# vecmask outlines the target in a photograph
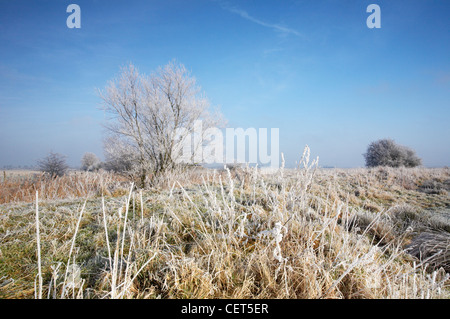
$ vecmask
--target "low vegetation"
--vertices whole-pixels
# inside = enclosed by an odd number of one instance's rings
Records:
[[[122,177],[106,172],[73,172],[55,179],[43,179],[38,176],[16,179],[7,172],[1,185],[0,226],[0,298],[371,298],[450,298],[449,265],[449,189],[450,169],[403,168],[321,169],[310,163],[307,148],[299,168],[294,170],[281,168],[275,172],[247,167],[219,170],[195,168],[187,171],[182,175],[168,176],[163,186],[140,189]]]
[[[367,167],[387,166],[390,167],[415,167],[421,165],[422,161],[411,148],[396,143],[391,139],[383,139],[376,141],[369,144],[367,151],[364,155]]]
[[[63,155],[58,153],[50,152],[46,157],[38,161],[38,165],[39,169],[47,175],[52,178],[63,176],[67,171],[69,167],[66,162],[66,157]]]

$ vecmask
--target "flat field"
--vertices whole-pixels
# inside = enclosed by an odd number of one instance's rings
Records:
[[[104,172],[91,173],[73,172],[58,179],[46,179],[37,172],[5,171],[0,182],[0,298],[450,298],[450,197],[450,168],[429,168],[319,169],[304,160],[300,169],[282,169],[269,173],[255,168],[237,168],[230,170],[198,170],[167,178],[167,182],[159,187],[138,189],[127,178]]]

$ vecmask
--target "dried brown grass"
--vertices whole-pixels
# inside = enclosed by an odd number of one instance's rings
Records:
[[[423,219],[420,208],[413,212],[406,207],[394,208],[403,198],[392,192],[392,201],[386,202],[386,196],[371,196],[371,188],[380,188],[388,182],[395,189],[403,189],[395,171],[358,170],[351,172],[335,170],[318,170],[305,159],[298,170],[281,169],[275,173],[262,175],[260,170],[245,167],[238,171],[203,171],[179,177],[185,180],[180,183],[169,177],[166,186],[148,190],[136,190],[129,183],[126,187],[111,176],[111,189],[123,189],[118,196],[106,195],[101,177],[89,177],[93,184],[84,188],[85,197],[64,201],[53,201],[61,194],[54,187],[42,186],[44,190],[54,190],[51,200],[40,200],[39,207],[42,286],[44,297],[51,298],[449,298],[449,277],[442,265],[448,254],[435,254],[442,249],[432,251],[441,262],[431,264],[406,252],[404,246],[415,238]],[[34,298],[37,268],[36,207],[31,203],[16,203],[0,206],[0,298]],[[367,202],[381,206],[379,212],[368,209],[363,205]],[[424,169],[411,172],[419,178],[429,178]],[[351,197],[355,189],[360,189],[360,196]],[[432,172],[433,178],[449,172]],[[428,196],[441,196],[437,194],[422,194]]]
[[[98,196],[103,193],[109,195],[119,195],[127,192],[125,185],[128,185],[128,181],[125,177],[111,173],[105,172],[96,173],[88,172],[72,172],[61,177],[51,178],[39,172],[31,171],[14,172],[4,171],[4,176],[3,181],[0,185],[0,204],[23,202],[34,202],[35,192],[39,192],[42,200],[69,199],[73,199],[94,196]]]

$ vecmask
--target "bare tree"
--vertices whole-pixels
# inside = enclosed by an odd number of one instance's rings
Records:
[[[63,155],[56,153],[50,152],[46,157],[41,160],[38,160],[37,164],[38,164],[39,169],[44,172],[51,176],[53,178],[57,177],[62,176],[67,172],[68,166],[66,162],[66,157]]]
[[[408,147],[396,144],[393,140],[389,139],[382,139],[377,141],[370,143],[367,150],[367,151],[364,155],[366,162],[367,167],[383,166],[398,167],[402,166],[409,167],[413,167],[417,166],[421,164],[421,159],[417,157],[414,151]]]
[[[86,152],[83,156],[81,160],[82,167],[82,170],[89,171],[97,170],[99,167],[101,162],[100,160],[94,153]]]
[[[219,126],[222,122],[220,113],[212,115],[209,110],[211,105],[208,100],[202,93],[195,80],[182,64],[178,64],[172,61],[149,76],[142,74],[131,64],[121,69],[120,75],[109,83],[104,91],[100,92],[104,109],[112,116],[106,126],[113,137],[115,143],[107,143],[106,148],[107,157],[116,161],[130,164],[140,177],[141,186],[145,186],[146,176],[151,172],[153,180],[165,172],[174,168],[179,156],[179,145],[193,133],[196,121],[201,120],[203,132],[210,127]],[[201,145],[193,145],[194,149]]]

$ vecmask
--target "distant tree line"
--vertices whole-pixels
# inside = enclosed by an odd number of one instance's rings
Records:
[[[3,165],[2,168],[2,170],[12,170],[16,169],[27,170],[33,170],[37,168],[36,166],[28,165]]]

